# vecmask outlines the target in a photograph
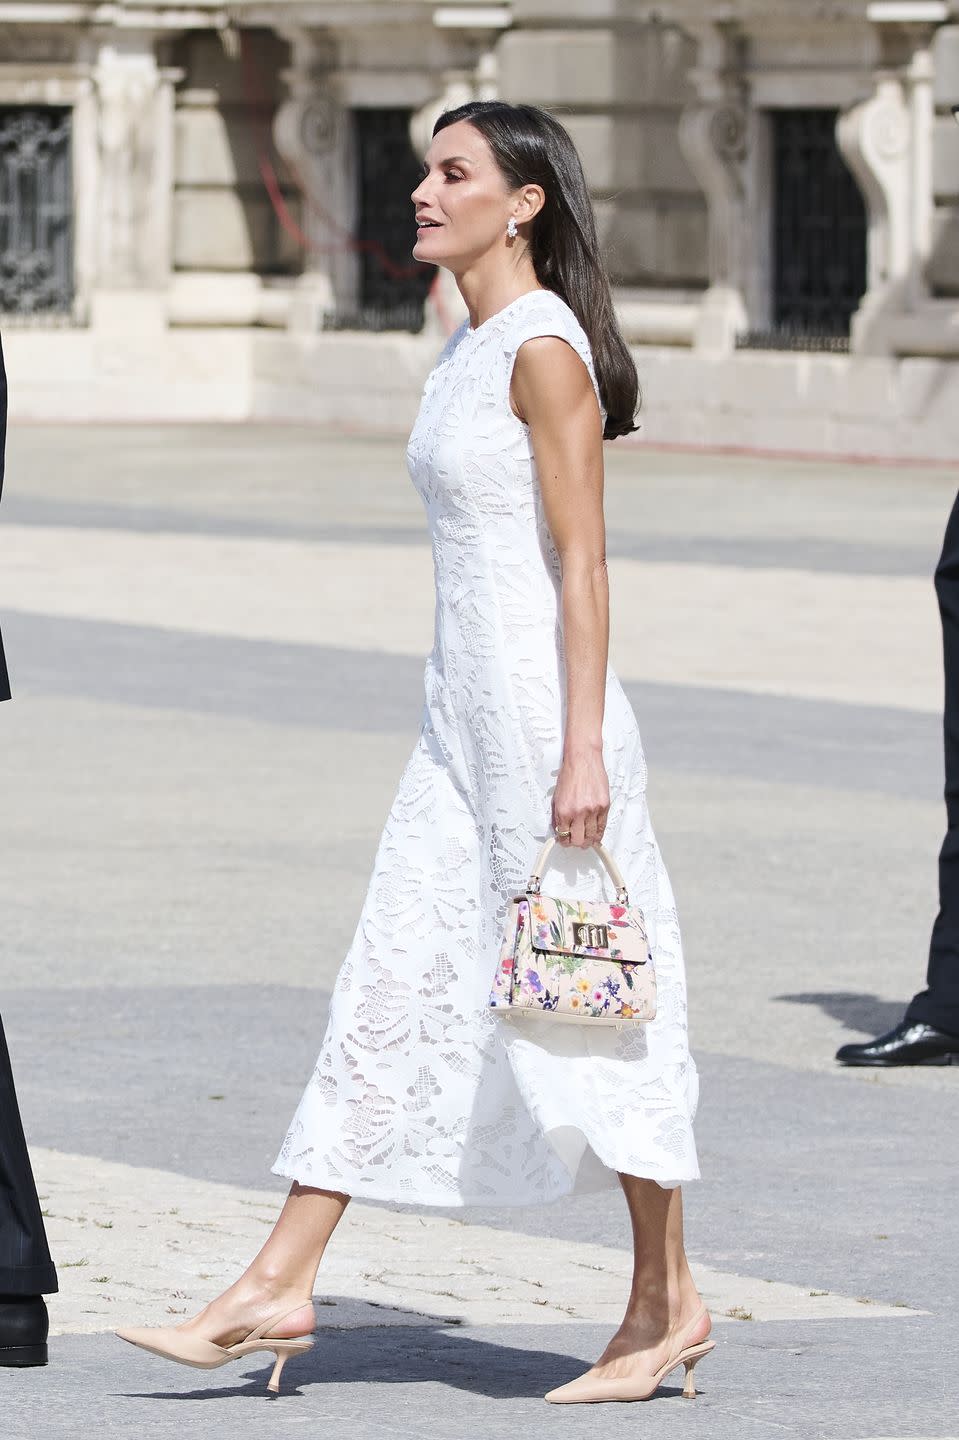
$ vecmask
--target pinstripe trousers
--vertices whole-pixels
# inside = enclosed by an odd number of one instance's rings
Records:
[[[50,1256],[34,1180],[24,1137],[6,1040],[0,1016],[0,1295],[32,1295],[54,1293],[58,1288],[56,1272]]]
[[[944,707],[945,797],[948,829],[939,856],[939,912],[934,923],[930,946],[926,989],[914,997],[905,1015],[908,1023],[925,1023],[953,1036],[959,1036],[959,498],[957,494],[945,533],[942,551],[934,576],[942,626],[945,688]]]
[[[25,1141],[3,1024],[0,1016],[0,1295],[35,1295],[55,1292],[58,1288],[56,1273],[49,1252],[34,1180]],[[6,375],[0,346],[0,490],[2,486],[7,403]],[[11,698],[2,643],[0,639],[0,701]]]
[[[2,348],[0,343],[0,494],[2,494],[7,414],[7,383]],[[9,699],[11,694],[2,641],[0,636],[0,701]]]

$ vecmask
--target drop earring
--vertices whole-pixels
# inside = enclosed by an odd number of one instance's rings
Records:
[[[517,227],[515,219],[511,216],[508,220],[506,234],[511,239],[515,239],[518,233]]]

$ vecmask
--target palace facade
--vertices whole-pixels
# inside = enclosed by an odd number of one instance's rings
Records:
[[[644,433],[650,440],[832,453],[956,459],[959,439],[959,128],[949,111],[959,100],[959,5],[950,0],[521,0],[498,4],[419,0],[254,0],[227,5],[156,0],[0,0],[0,321],[10,374],[12,414],[42,418],[231,418],[280,416],[392,428],[408,425],[440,338],[462,317],[456,287],[413,261],[410,194],[437,113],[472,97],[543,104],[568,126],[585,161],[622,324],[635,350],[645,393]]]

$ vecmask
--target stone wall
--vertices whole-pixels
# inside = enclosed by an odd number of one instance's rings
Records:
[[[271,155],[285,205],[295,222],[301,213],[298,189],[273,154],[271,134],[274,115],[282,96],[281,70],[288,62],[288,47],[270,31],[245,31],[246,58],[228,54],[218,34],[201,30],[180,37],[172,48],[172,61],[184,74],[176,89],[173,262],[176,271],[251,272],[262,275],[297,273],[301,263],[301,247],[279,222],[259,169],[260,154]]]
[[[706,209],[702,194],[679,149],[679,115],[692,94],[687,74],[695,53],[691,41],[677,29],[653,23],[642,25],[610,18],[608,5],[579,5],[576,28],[556,25],[558,6],[519,0],[513,6],[514,24],[498,42],[499,94],[509,102],[540,104],[557,116],[570,132],[582,158],[593,197],[599,231],[613,282],[619,286],[651,288],[702,287],[707,279]]]

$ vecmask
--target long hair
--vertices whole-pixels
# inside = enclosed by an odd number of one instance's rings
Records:
[[[635,430],[634,416],[640,400],[636,369],[616,321],[608,278],[602,263],[591,200],[579,156],[567,130],[545,110],[531,105],[515,105],[495,101],[472,101],[441,114],[434,125],[433,135],[460,121],[467,121],[485,138],[510,190],[537,183],[545,193],[545,204],[531,223],[530,254],[539,283],[559,295],[574,312],[590,343],[599,390],[607,413],[603,437],[608,440]]]

